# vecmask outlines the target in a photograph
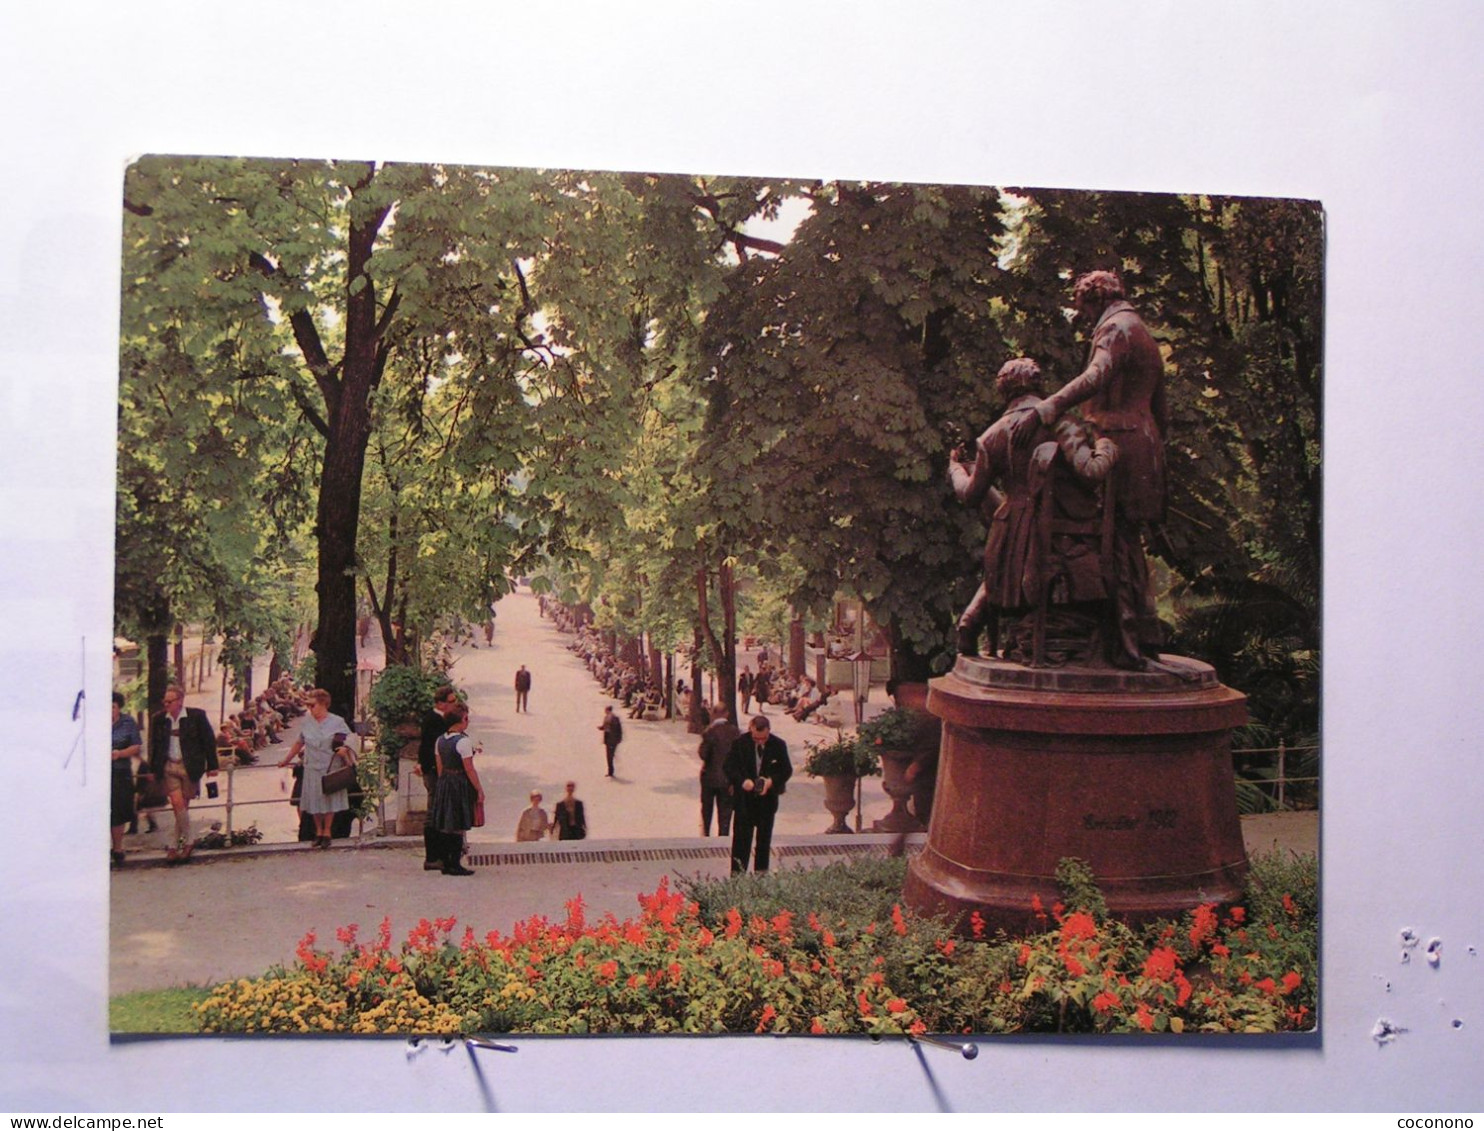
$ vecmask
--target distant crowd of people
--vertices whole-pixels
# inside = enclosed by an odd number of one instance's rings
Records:
[[[781,707],[786,714],[800,722],[808,719],[827,703],[834,691],[827,685],[820,685],[808,675],[795,675],[772,666],[768,651],[764,649],[758,653],[758,671],[754,674],[749,664],[745,664],[738,676],[737,688],[743,715],[750,711],[755,699],[758,712],[765,715],[767,705]]]

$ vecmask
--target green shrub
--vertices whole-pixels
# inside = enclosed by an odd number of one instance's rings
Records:
[[[802,768],[805,774],[815,777],[836,776],[873,776],[881,773],[881,762],[876,750],[854,738],[846,739],[838,730],[836,739],[831,742],[806,745],[806,753]]]

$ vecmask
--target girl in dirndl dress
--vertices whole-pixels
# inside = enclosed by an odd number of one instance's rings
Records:
[[[464,845],[464,833],[475,824],[475,808],[484,801],[485,795],[474,765],[474,758],[480,749],[467,734],[469,714],[466,705],[457,704],[449,715],[449,730],[437,740],[438,775],[428,818],[439,834],[442,870],[445,875],[465,876],[474,874],[473,870],[463,867],[460,861]]]

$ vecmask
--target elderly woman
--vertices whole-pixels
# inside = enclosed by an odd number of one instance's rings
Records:
[[[300,735],[287,755],[278,765],[285,768],[296,758],[303,755],[303,775],[299,811],[312,815],[315,828],[314,847],[322,849],[329,848],[332,840],[331,831],[334,814],[349,808],[349,790],[341,790],[327,796],[322,789],[321,780],[333,768],[331,764],[339,747],[342,758],[354,756],[342,745],[352,729],[341,717],[330,712],[330,694],[322,689],[314,689],[307,694],[309,710],[300,725]]]
[[[124,863],[123,839],[126,829],[135,816],[134,787],[132,759],[142,751],[142,740],[139,729],[134,719],[124,712],[125,698],[121,693],[114,692],[112,698],[112,769],[110,811],[111,838],[112,844],[110,855],[112,867],[119,867]]]

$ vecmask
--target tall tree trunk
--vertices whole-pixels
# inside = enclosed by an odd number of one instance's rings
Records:
[[[717,637],[710,618],[709,583],[709,568],[704,562],[696,575],[698,606],[697,653],[702,633],[718,673],[718,679],[722,686],[718,698],[733,721],[737,719],[735,695],[736,689],[736,632],[735,583],[731,566],[723,555],[718,571],[718,590],[723,616],[722,639]]]
[[[326,441],[316,517],[319,554],[317,588],[319,615],[315,640],[317,683],[331,695],[332,709],[348,719],[355,716],[356,616],[355,580],[359,571],[356,548],[366,450],[371,433],[370,400],[387,359],[383,343],[384,325],[379,324],[375,283],[367,271],[378,233],[388,214],[389,205],[359,206],[353,198],[347,246],[345,345],[338,376],[331,370],[316,333],[308,343],[304,318],[293,319],[296,336],[326,401]],[[352,188],[353,197],[375,179],[375,166],[367,165],[362,179]],[[381,322],[389,322],[396,303],[394,295]]]
[[[185,626],[180,623],[176,623],[172,631],[173,640],[172,645],[174,677],[175,681],[185,690],[187,683],[187,674],[185,668],[184,640]]]
[[[805,630],[803,618],[795,613],[789,623],[788,652],[788,670],[791,675],[797,678],[805,673]]]

